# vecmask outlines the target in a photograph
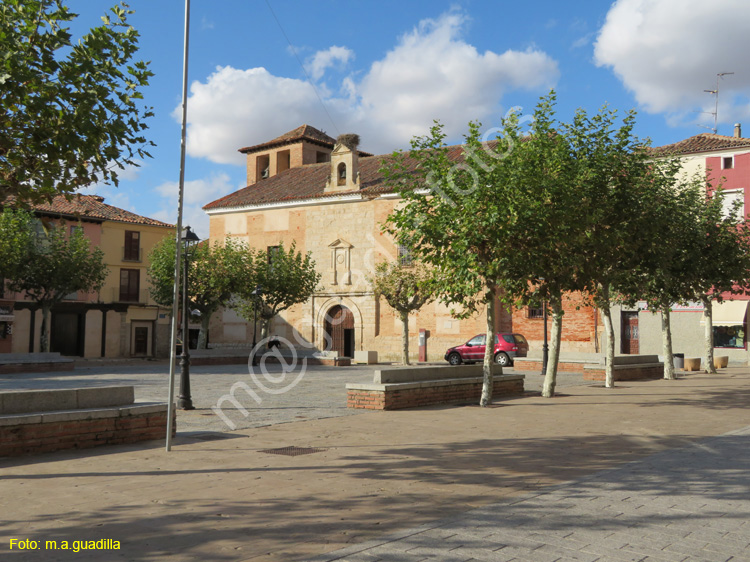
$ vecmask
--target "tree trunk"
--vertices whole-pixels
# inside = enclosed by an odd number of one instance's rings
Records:
[[[485,352],[483,366],[483,387],[480,402],[480,406],[484,407],[491,403],[493,391],[493,379],[492,368],[494,364],[494,343],[495,335],[494,326],[496,298],[495,299],[496,291],[493,289],[488,292],[487,315],[487,325],[485,339]]]
[[[671,330],[670,315],[670,305],[669,304],[662,306],[662,330],[663,342],[664,364],[664,379],[671,380],[676,379],[674,371],[674,365]]]
[[[41,327],[40,342],[41,352],[50,353],[50,334],[51,330],[50,321],[50,315],[51,305],[46,303],[42,305],[42,316]]]
[[[614,331],[611,314],[611,309],[608,305],[601,308],[606,334],[605,371],[605,388],[614,388],[614,366],[615,348]]]
[[[201,317],[201,327],[200,329],[197,347],[199,349],[207,349],[207,338],[211,315],[203,313]]]
[[[409,356],[409,337],[408,316],[408,312],[400,312],[400,316],[402,324],[402,365],[410,365]]]
[[[706,372],[710,374],[716,374],[717,372],[713,362],[714,352],[712,317],[712,302],[710,298],[704,298],[702,299],[704,306],[705,336],[705,350]]]
[[[272,318],[270,319],[260,318],[260,341],[262,341],[269,337],[269,331],[270,325]]]
[[[555,392],[557,368],[559,360],[561,340],[563,313],[562,305],[560,301],[556,299],[549,302],[552,310],[552,328],[550,338],[550,346],[548,358],[542,392],[542,396],[549,398],[553,397]]]

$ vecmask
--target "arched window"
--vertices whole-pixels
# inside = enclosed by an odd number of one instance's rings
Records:
[[[338,166],[337,172],[338,180],[338,186],[346,185],[347,175],[346,168],[346,164],[342,162]]]

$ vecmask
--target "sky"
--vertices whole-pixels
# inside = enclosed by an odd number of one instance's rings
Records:
[[[413,136],[426,134],[435,119],[444,124],[449,143],[459,143],[474,119],[487,131],[497,125],[511,107],[530,115],[540,97],[555,89],[558,118],[568,121],[579,107],[593,114],[605,105],[620,112],[638,111],[636,134],[659,147],[713,129],[716,96],[704,90],[715,90],[719,81],[717,133],[733,135],[734,123],[745,122],[750,132],[750,71],[748,67],[750,4],[747,0],[596,0],[558,1],[453,0],[369,1],[191,0],[184,220],[202,238],[208,237],[208,219],[201,206],[245,186],[244,156],[237,149],[268,141],[301,125],[310,124],[334,137],[347,132],[361,136],[361,149],[379,155],[406,148]],[[156,219],[176,224],[180,153],[185,0],[129,0],[134,13],[127,20],[140,32],[138,60],[149,61],[154,75],[144,93],[144,103],[155,110],[146,136],[157,145],[150,150],[152,157],[122,172],[120,186],[94,185],[83,191],[104,196],[107,203]],[[74,38],[99,23],[115,0],[65,0],[78,17],[71,27]]]

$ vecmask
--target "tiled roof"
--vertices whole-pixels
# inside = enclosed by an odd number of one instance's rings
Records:
[[[239,149],[240,153],[250,153],[280,145],[289,144],[305,140],[318,144],[321,144],[333,148],[336,140],[323,132],[311,126],[305,124],[276,138],[261,144],[256,145]]]
[[[64,196],[57,196],[49,203],[41,203],[30,205],[31,209],[41,214],[66,217],[67,218],[122,222],[136,224],[174,228],[174,225],[139,215],[123,209],[106,204],[103,197],[95,195],[74,194],[68,199]],[[15,206],[15,197],[9,197],[2,205],[9,206]]]
[[[390,154],[358,158],[361,189],[347,192],[324,192],[326,183],[330,175],[330,162],[294,167],[225,196],[206,205],[202,208],[208,211],[219,209],[288,202],[328,197],[339,197],[356,194],[366,197],[394,192],[393,187],[385,183],[385,179],[380,171],[384,160],[391,158]],[[454,161],[461,160],[463,153],[462,145],[448,147],[448,157]],[[407,158],[405,165],[412,169],[417,165],[414,160]]]
[[[684,155],[698,153],[741,148],[750,148],[750,138],[741,138],[710,133],[703,133],[672,144],[652,148],[651,150],[658,155]]]

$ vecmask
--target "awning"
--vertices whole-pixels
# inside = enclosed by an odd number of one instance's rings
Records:
[[[728,326],[743,325],[745,321],[745,317],[749,301],[745,300],[736,300],[732,301],[725,301],[721,303],[712,302],[712,326]],[[700,324],[704,324],[703,319]]]

